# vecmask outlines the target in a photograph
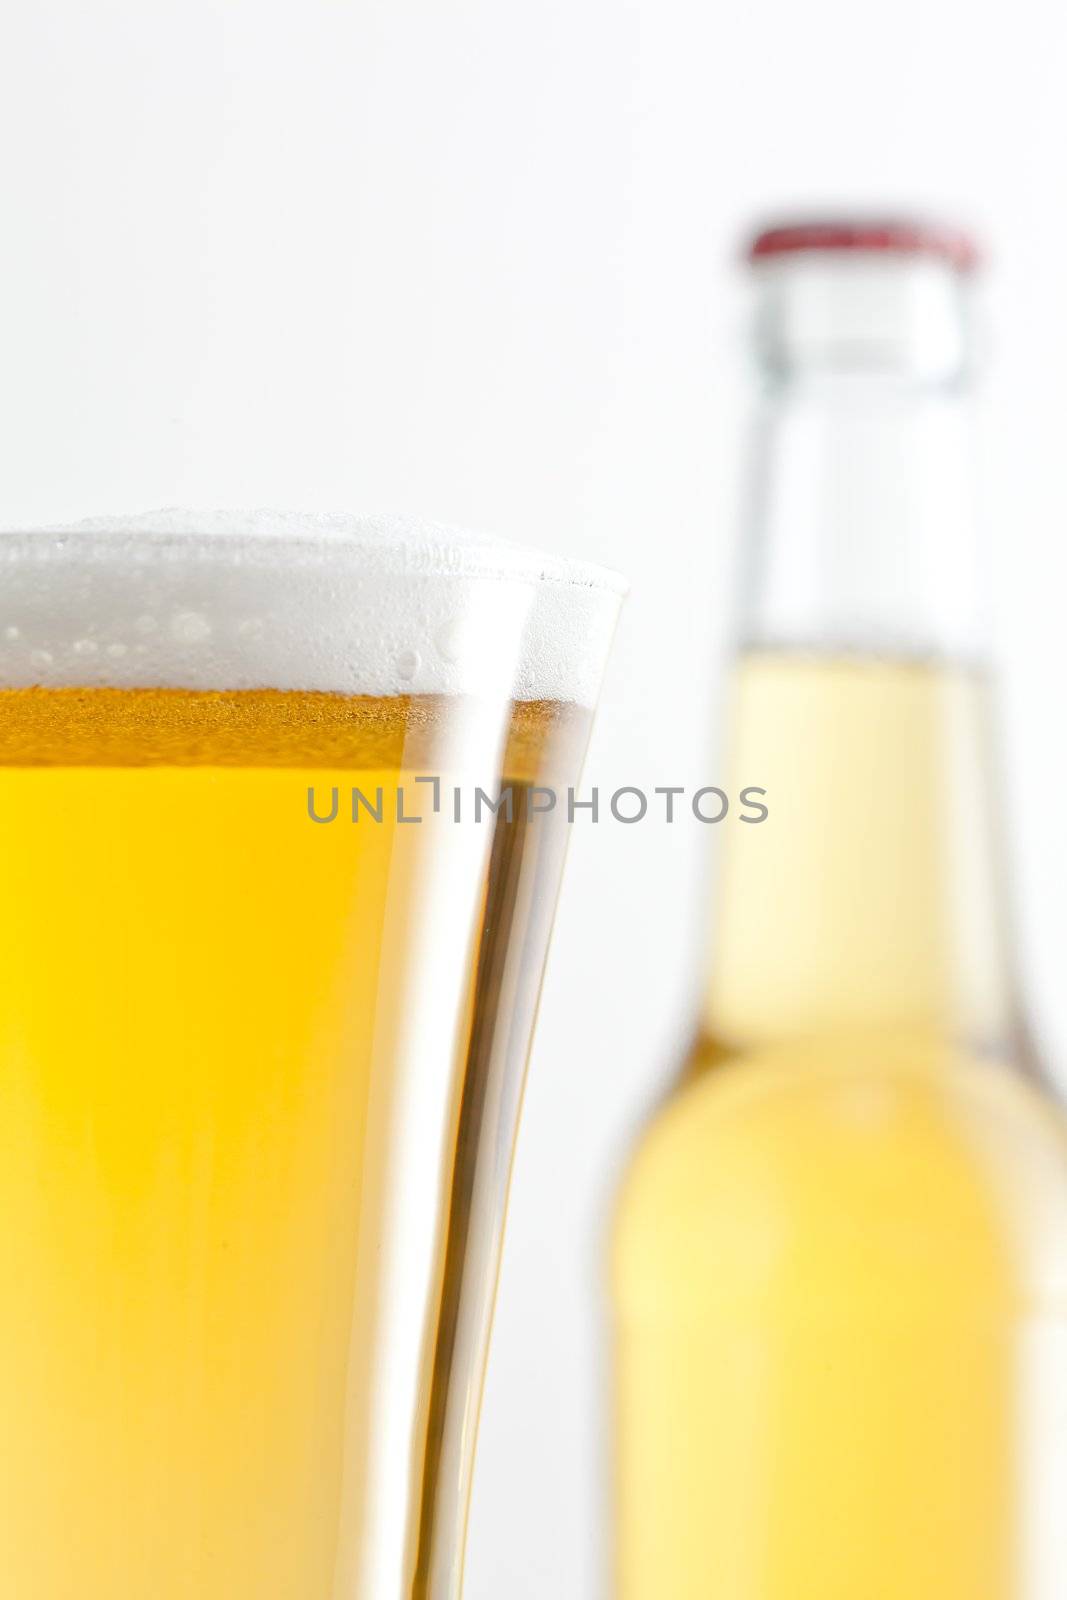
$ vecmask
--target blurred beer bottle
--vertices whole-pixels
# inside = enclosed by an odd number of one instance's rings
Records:
[[[772,228],[750,247],[761,385],[742,642],[732,681],[730,785],[762,785],[770,815],[763,824],[723,823],[714,952],[696,1044],[675,1089],[641,1138],[623,1183],[613,1245],[616,1368],[618,1600],[1054,1600],[1067,1580],[1067,1131],[1025,1044],[1004,903],[987,741],[988,678],[975,572],[967,438],[971,368],[966,295],[975,251],[956,233],[916,224],[850,222]]]

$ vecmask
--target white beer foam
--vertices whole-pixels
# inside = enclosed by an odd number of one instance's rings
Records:
[[[1,685],[314,689],[375,695],[477,693],[511,678],[517,698],[594,703],[624,584],[615,574],[446,526],[414,519],[263,511],[169,511],[93,519],[68,527],[0,532],[0,681]]]

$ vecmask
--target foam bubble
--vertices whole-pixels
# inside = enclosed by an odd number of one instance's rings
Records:
[[[280,687],[369,694],[468,693],[513,682],[517,698],[594,702],[623,587],[616,575],[457,529],[400,517],[362,517],[291,513],[168,510],[130,517],[95,518],[68,528],[0,531],[0,570],[4,647],[0,654],[0,682],[7,685],[226,688]]]
[[[184,643],[195,644],[206,640],[212,632],[212,624],[208,617],[199,612],[181,611],[174,616],[171,622],[171,632],[174,638]]]

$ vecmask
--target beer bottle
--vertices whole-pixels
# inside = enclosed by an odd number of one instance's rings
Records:
[[[761,391],[748,510],[746,595],[730,691],[729,788],[763,787],[766,820],[722,822],[712,956],[691,1058],[632,1153],[619,1200],[613,1240],[618,1600],[1054,1600],[1067,1582],[1067,1131],[1026,1039],[1006,915],[989,738],[990,679],[976,565],[968,417],[973,373],[968,306],[976,252],[964,236],[922,223],[862,220],[771,227],[749,249]]]

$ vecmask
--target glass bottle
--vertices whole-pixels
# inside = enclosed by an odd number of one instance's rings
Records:
[[[617,1600],[1054,1600],[1067,1569],[1067,1140],[1064,1121],[1034,1062],[1022,1020],[1006,911],[989,745],[989,672],[976,562],[969,440],[971,244],[947,230],[900,222],[774,227],[751,245],[756,352],[762,380],[750,500],[748,585],[731,688],[729,788],[764,787],[767,819],[722,823],[713,949],[696,1041],[673,1090],[639,1141],[625,1174],[614,1230]]]

